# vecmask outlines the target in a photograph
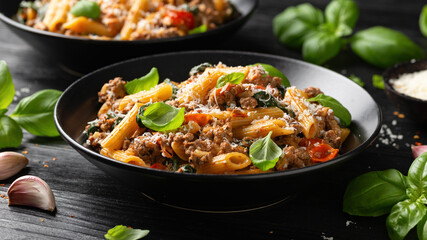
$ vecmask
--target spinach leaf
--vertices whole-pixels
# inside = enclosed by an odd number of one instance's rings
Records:
[[[349,126],[351,123],[351,118],[352,118],[350,113],[340,102],[333,98],[329,96],[323,94],[319,94],[315,97],[307,100],[312,102],[315,101],[319,102],[323,106],[331,108],[334,112],[335,116],[339,118],[342,125],[345,126]]]
[[[426,207],[422,202],[418,201],[414,201],[410,199],[408,199],[398,203],[394,205],[389,216],[387,217],[386,222],[387,230],[389,237],[393,240],[402,240],[412,228],[418,224],[423,218],[426,213]]]
[[[240,72],[232,72],[234,73],[227,74],[220,77],[217,82],[216,87],[219,88],[224,86],[228,83],[237,84],[239,84],[244,80],[245,74]]]
[[[55,90],[49,89],[39,91],[28,97],[22,99],[18,104],[14,111],[10,116],[12,118],[22,127],[24,128],[33,135],[54,137],[59,135],[54,122],[53,113],[55,105],[62,92]]]
[[[264,69],[267,74],[274,77],[278,77],[282,79],[281,85],[286,86],[284,87],[289,87],[291,86],[289,81],[288,79],[283,73],[273,66],[268,64],[262,63],[258,63],[250,65],[251,66],[261,65]]]
[[[179,109],[169,105],[162,102],[159,102],[152,104],[144,110],[143,116],[138,114],[138,116],[141,120],[141,123],[148,128],[156,131],[163,132],[174,130],[180,127],[184,121],[185,108]]]
[[[190,71],[189,74],[190,77],[200,73],[204,72],[206,68],[209,68],[214,66],[210,63],[206,62],[193,67]]]
[[[320,25],[324,23],[324,17],[322,11],[314,7],[310,3],[305,3],[294,7],[290,7],[286,9],[278,15],[274,17],[273,22],[273,31],[275,35],[279,40],[283,44],[290,47],[296,48],[300,48],[303,44],[309,34],[317,29]]]
[[[104,235],[105,239],[110,240],[135,240],[140,239],[148,235],[149,234],[149,230],[143,230],[130,228],[122,225],[118,225],[113,228],[109,230],[108,229],[108,233]]]
[[[144,127],[143,123],[142,122],[142,117],[144,113],[146,108],[152,104],[153,103],[148,103],[143,105],[139,108],[138,113],[136,117],[136,121],[139,127]]]
[[[281,104],[271,95],[267,92],[265,91],[261,91],[256,93],[252,96],[257,100],[258,103],[258,106],[263,107],[277,107],[284,111],[284,112],[288,112],[288,110]]]
[[[352,215],[365,216],[379,216],[388,213],[395,204],[407,198],[406,193],[406,189],[407,187],[405,177],[398,170],[393,169],[382,171],[375,171],[364,174],[352,180],[347,187],[344,195],[343,206],[343,211]]]
[[[4,115],[1,115],[0,118],[0,149],[5,148],[13,147],[17,147],[20,146],[21,142],[22,142],[23,134],[21,127],[12,119],[8,116]]]
[[[421,48],[405,35],[397,31],[388,28],[377,26],[359,32],[353,36],[350,40],[351,47],[357,55],[369,63],[380,68],[385,68],[400,62],[408,61],[412,59],[417,59],[424,58],[424,54]]]
[[[422,196],[422,195],[427,193],[427,152],[425,152],[415,159],[413,163],[411,165],[408,172],[408,178],[407,176],[408,182],[407,180],[409,187],[409,194],[412,199],[417,199]]]
[[[100,16],[101,12],[100,6],[94,1],[84,0],[80,0],[82,1],[79,1],[70,9],[70,13],[73,15],[77,17],[82,16],[89,18],[96,19]]]
[[[355,75],[353,74],[349,76],[349,79],[358,84],[359,86],[364,87],[365,83],[358,77]]]
[[[427,213],[423,218],[417,225],[417,231],[418,239],[423,240],[427,239]]]
[[[275,167],[276,164],[282,154],[282,149],[271,139],[272,131],[270,131],[268,135],[263,138],[258,140],[251,145],[249,151],[249,155],[251,160],[254,165],[263,171],[265,171]]]
[[[126,83],[125,87],[128,94],[133,94],[141,91],[148,90],[149,90],[157,85],[159,81],[159,77],[157,68],[153,67],[150,71],[149,73],[144,76]]]
[[[197,27],[190,30],[189,30],[188,34],[190,35],[195,34],[203,33],[207,31],[207,25],[203,24],[204,25],[201,25]]]
[[[10,105],[13,100],[14,94],[15,94],[15,90],[14,85],[12,81],[12,77],[9,70],[6,62],[2,60],[0,62],[0,109],[5,108],[6,108]]]
[[[419,18],[419,25],[421,32],[425,38],[426,36],[427,38],[427,5],[424,5]]]
[[[182,172],[187,173],[195,173],[198,171],[189,164],[184,165],[182,168],[181,166]]]
[[[95,133],[99,128],[98,129],[97,125],[99,121],[99,119],[96,119],[96,120],[89,122],[88,123],[89,127],[86,131],[85,136],[86,134],[86,138],[88,138],[89,137],[91,133]]]
[[[334,57],[339,53],[342,45],[342,40],[338,37],[325,31],[319,31],[309,35],[311,36],[305,40],[302,47],[302,52],[304,60],[317,64],[321,64]]]
[[[359,10],[357,5],[354,1],[350,0],[332,0],[327,6],[325,10],[325,15],[326,21],[333,24],[335,31],[335,35],[340,37],[350,35],[358,19],[359,15]]]
[[[374,74],[372,77],[372,83],[374,87],[380,89],[384,90],[385,88],[382,76],[377,74]]]

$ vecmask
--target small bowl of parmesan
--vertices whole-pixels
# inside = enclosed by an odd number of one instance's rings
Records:
[[[396,104],[401,112],[418,123],[426,126],[427,120],[427,60],[411,60],[411,61],[398,64],[387,69],[383,74],[384,83],[386,92],[390,100]]]

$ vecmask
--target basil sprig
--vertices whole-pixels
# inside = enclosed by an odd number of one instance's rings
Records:
[[[251,145],[249,151],[249,155],[251,160],[254,165],[263,171],[265,171],[275,167],[276,164],[282,154],[282,149],[271,139],[272,131],[270,131],[268,135],[263,138],[258,140]]]
[[[352,215],[367,216],[378,216],[390,213],[386,220],[386,225],[389,237],[394,240],[400,240],[404,238],[413,227],[417,226],[417,231],[419,239],[425,239],[427,216],[427,209],[425,205],[427,201],[426,197],[427,193],[427,153],[423,153],[411,164],[407,177],[403,175],[398,171],[394,169],[366,173],[352,180],[347,187],[344,195],[343,206],[343,211]]]
[[[290,85],[290,83],[288,79],[283,73],[273,66],[268,64],[262,63],[256,63],[249,66],[254,66],[258,65],[262,66],[265,72],[267,72],[267,74],[274,77],[278,77],[282,79],[281,85],[286,86],[284,87],[289,87]]]
[[[273,21],[273,32],[282,44],[294,48],[302,48],[302,54],[304,59],[316,64],[321,64],[335,57],[349,42],[352,50],[360,57],[367,62],[378,67],[385,68],[394,64],[412,59],[419,59],[425,57],[420,47],[402,33],[383,27],[375,27],[361,31],[350,38],[359,16],[359,10],[357,4],[352,0],[332,0],[325,9],[325,13],[309,4],[305,3],[294,7],[289,7],[275,17]],[[422,21],[421,17],[427,19],[422,13],[419,21],[421,29],[425,29],[427,35],[427,21]],[[427,9],[425,14],[427,17]]]
[[[148,235],[149,234],[149,230],[134,229],[126,226],[120,225],[118,225],[113,228],[108,230],[107,234],[104,235],[105,239],[110,240],[135,240],[140,239]]]
[[[421,12],[419,19],[419,24],[420,30],[424,37],[427,37],[427,5],[424,5]]]
[[[137,116],[142,124],[148,128],[156,131],[163,132],[174,130],[180,127],[184,121],[185,108],[176,108],[162,102],[159,102],[152,104],[145,108],[142,115],[138,114]],[[139,112],[141,114],[141,108]]]
[[[78,1],[70,10],[70,13],[75,16],[77,17],[82,16],[89,18],[96,19],[100,16],[101,12],[100,6],[95,2],[94,1],[84,0],[80,0],[82,1]]]
[[[351,123],[351,117],[352,119],[350,112],[338,101],[332,97],[322,94],[318,94],[316,97],[308,99],[308,101],[313,102],[318,102],[323,106],[331,108],[334,112],[335,116],[339,118],[342,125],[345,126],[349,126]]]
[[[383,78],[382,76],[377,74],[373,74],[372,77],[372,84],[375,88],[382,89],[382,90],[385,89]]]
[[[201,25],[197,27],[190,30],[189,30],[188,34],[190,35],[195,34],[203,33],[207,31],[207,25],[203,24],[204,25]]]
[[[240,72],[232,72],[234,73],[227,74],[220,77],[217,82],[216,87],[219,88],[224,86],[228,83],[237,84],[239,84],[244,80],[245,74]]]
[[[13,100],[15,92],[11,74],[5,61],[0,61],[0,140],[0,149],[20,146],[23,137],[23,133],[21,127],[33,134],[39,136],[47,136],[51,137],[58,136],[59,134],[56,128],[53,117],[53,111],[56,103],[61,93],[60,91],[48,89],[37,92],[30,96],[22,99],[18,104],[11,115],[7,116],[6,114],[9,106]]]
[[[159,76],[157,68],[153,67],[146,75],[139,78],[133,80],[127,83],[126,82],[125,88],[127,93],[129,94],[133,94],[141,91],[148,90],[149,90],[158,84],[159,80]]]

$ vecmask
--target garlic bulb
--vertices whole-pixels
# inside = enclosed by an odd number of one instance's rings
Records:
[[[1,152],[0,155],[0,180],[4,180],[16,174],[24,168],[28,163],[28,159],[23,155],[19,153],[13,152]]]
[[[55,207],[55,199],[53,193],[51,189],[45,181],[35,176],[27,175],[19,178],[14,181],[9,188],[7,193],[9,200],[9,205],[22,205],[40,208],[41,209],[50,211],[54,211]]]

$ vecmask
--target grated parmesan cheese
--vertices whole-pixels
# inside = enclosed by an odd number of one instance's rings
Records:
[[[395,90],[400,93],[416,98],[424,100],[427,100],[427,70],[411,73],[401,75],[398,79],[394,79],[390,80],[390,82]]]

